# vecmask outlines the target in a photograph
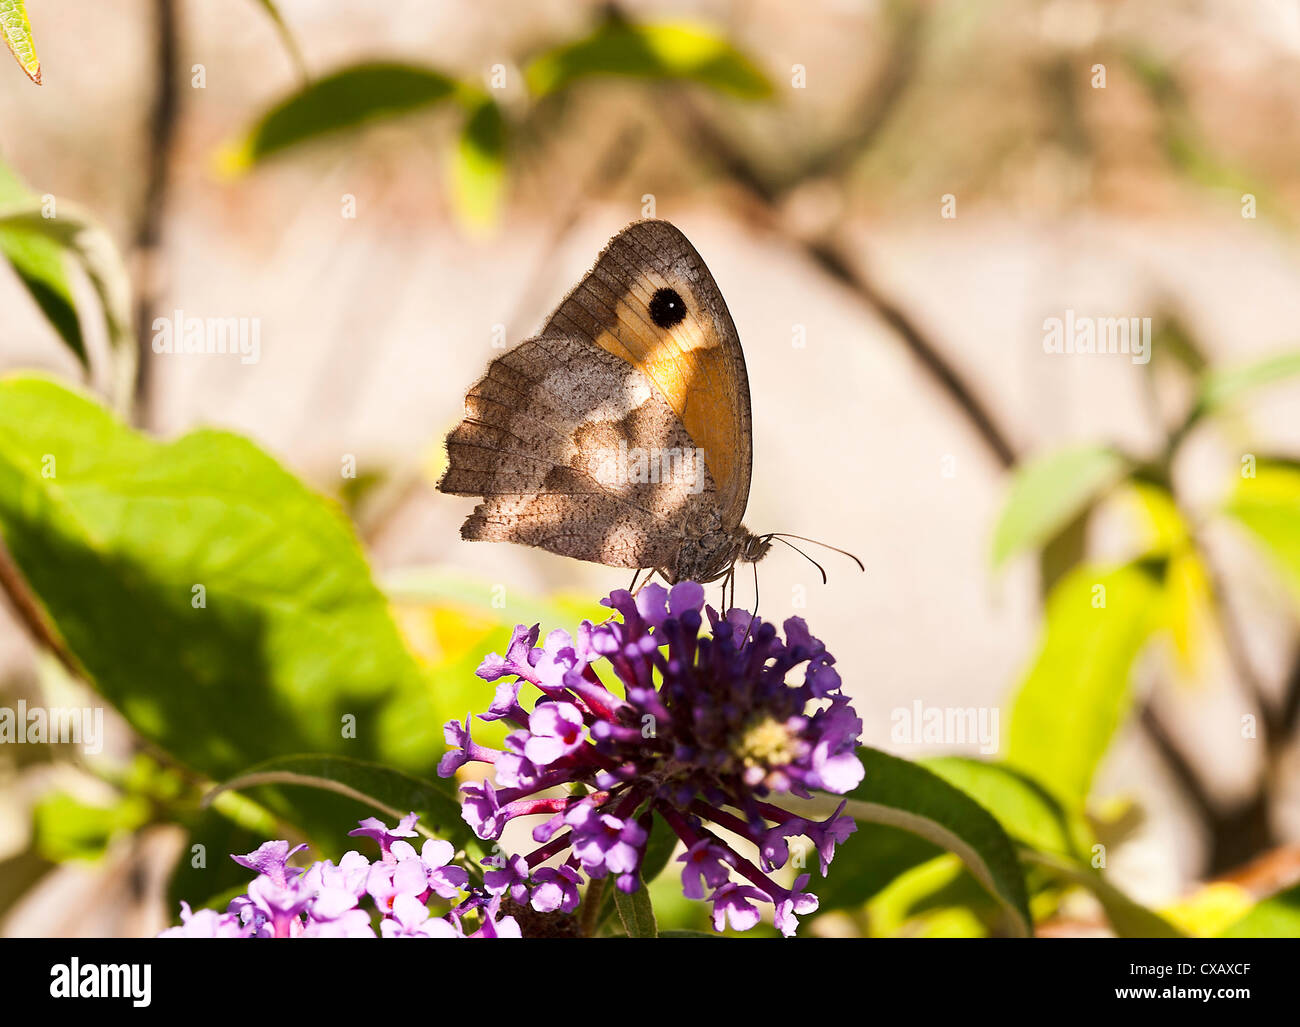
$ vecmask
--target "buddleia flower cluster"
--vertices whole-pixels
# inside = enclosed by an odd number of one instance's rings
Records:
[[[370,838],[379,845],[380,856],[372,861],[357,851],[348,851],[336,864],[326,859],[301,868],[288,863],[305,845],[291,848],[286,840],[268,841],[252,853],[231,856],[235,862],[257,873],[246,893],[233,899],[224,913],[209,908],[193,912],[187,903],[181,903],[181,925],[163,931],[160,937],[251,938],[375,938],[377,929],[382,938],[464,938],[521,937],[520,927],[514,917],[501,915],[502,896],[471,885],[467,870],[453,863],[454,849],[450,842],[427,837],[418,851],[409,839],[419,838],[415,828],[418,817],[412,812],[391,829],[375,818],[364,819],[350,835]],[[449,911],[440,916],[432,914],[427,903],[436,901]]]
[[[720,615],[705,605],[702,585],[686,581],[671,588],[648,584],[635,596],[621,589],[602,601],[619,615],[600,625],[584,622],[575,636],[553,630],[539,647],[539,627],[516,627],[504,656],[490,654],[476,673],[498,687],[483,719],[513,726],[500,750],[479,745],[471,737],[472,717],[445,725],[450,749],[438,769],[447,778],[468,762],[492,765],[487,778],[462,784],[464,819],[481,839],[498,839],[509,822],[528,817],[534,848],[499,862],[485,879],[490,888],[566,913],[578,905],[578,886],[588,879],[611,881],[621,892],[635,892],[651,831],[671,829],[686,847],[679,859],[684,895],[711,903],[714,928],[750,929],[770,905],[775,926],[788,936],[795,932],[798,917],[818,908],[804,873],[786,888],[773,875],[791,860],[791,840],[802,836],[816,850],[824,877],[836,848],[856,829],[843,804],[826,820],[807,819],[779,805],[782,796],[810,797],[815,790],[844,794],[860,783],[864,770],[855,753],[862,725],[842,687],[832,656],[797,616],[784,622],[784,639],[775,626],[739,609]],[[531,706],[521,694],[529,686]]]

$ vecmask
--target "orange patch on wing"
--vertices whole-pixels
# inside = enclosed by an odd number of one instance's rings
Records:
[[[705,462],[720,494],[729,496],[743,442],[737,400],[738,385],[733,377],[721,341],[704,321],[690,314],[672,329],[663,330],[645,318],[644,311],[655,290],[666,285],[682,291],[683,282],[670,282],[653,272],[643,274],[617,306],[617,326],[600,333],[594,342],[604,350],[633,365],[653,383],[685,427],[697,447],[703,450]],[[698,299],[692,292],[685,299],[691,312],[700,308]]]

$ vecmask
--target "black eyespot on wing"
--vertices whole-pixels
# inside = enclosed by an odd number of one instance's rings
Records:
[[[663,329],[668,329],[683,321],[687,312],[686,306],[680,295],[673,289],[665,287],[657,290],[652,297],[648,307],[651,318],[657,326]]]

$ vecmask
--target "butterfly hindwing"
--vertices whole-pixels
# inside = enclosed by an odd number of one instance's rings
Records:
[[[588,274],[551,315],[540,334],[496,359],[466,397],[466,417],[447,439],[449,468],[438,487],[445,492],[484,498],[461,527],[464,539],[514,542],[612,566],[665,568],[672,578],[680,568],[711,566],[740,524],[748,495],[751,463],[749,394],[743,358],[732,320],[708,269],[684,235],[664,221],[634,223],[611,241]]]
[[[636,448],[689,449],[691,441],[677,417],[638,369],[587,343],[570,339],[528,340],[490,364],[487,375],[468,393],[466,418],[447,440],[450,467],[438,487],[446,493],[484,497],[461,529],[465,539],[515,542],[590,561],[626,567],[671,565],[686,527],[716,521],[716,493],[705,468],[698,488],[681,481],[640,482],[623,472],[625,454]]]

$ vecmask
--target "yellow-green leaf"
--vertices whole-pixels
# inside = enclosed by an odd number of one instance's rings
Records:
[[[1240,478],[1224,511],[1250,531],[1272,562],[1296,600],[1300,605],[1300,465],[1262,460],[1255,465],[1255,476]]]
[[[506,160],[507,126],[499,106],[491,98],[485,97],[472,106],[452,154],[450,185],[453,209],[464,227],[474,233],[483,233],[497,223],[506,181]]]
[[[30,79],[37,84],[41,84],[41,67],[35,48],[24,0],[0,0],[0,29],[11,52]]]
[[[1040,649],[1016,696],[1009,728],[1007,763],[1032,775],[1071,808],[1082,809],[1095,772],[1129,706],[1131,674],[1136,658],[1156,625],[1161,593],[1160,575],[1149,565],[1135,563],[1108,570],[1089,565],[1076,569],[1059,583],[1047,603],[1045,633]]]
[[[1031,461],[1016,471],[994,534],[992,560],[996,568],[1017,552],[1042,545],[1115,482],[1126,467],[1126,460],[1111,447],[1086,445],[1061,450]]]
[[[672,21],[635,25],[610,20],[586,38],[541,54],[525,68],[525,78],[533,95],[544,96],[563,89],[584,77],[613,75],[658,80],[681,80],[694,82],[742,99],[762,99],[772,94],[771,84],[754,63],[716,30],[694,22]]]

